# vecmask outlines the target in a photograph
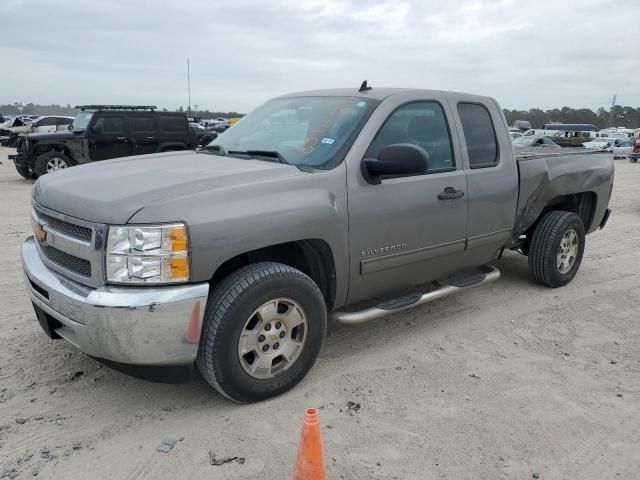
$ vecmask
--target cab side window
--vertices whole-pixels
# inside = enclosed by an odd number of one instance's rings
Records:
[[[464,133],[470,165],[471,169],[492,167],[497,165],[499,161],[497,139],[489,111],[483,105],[472,103],[458,103],[458,110]]]
[[[423,148],[429,156],[427,174],[445,171],[454,170],[455,166],[448,126],[442,108],[439,103],[431,101],[409,103],[398,108],[391,114],[377,134],[364,156],[371,158],[377,158],[381,149],[389,145],[401,143],[409,143]]]
[[[55,126],[56,124],[56,118],[52,117],[47,117],[49,118],[44,118],[38,122],[36,126],[38,127],[51,126]]]
[[[172,133],[179,132],[186,132],[188,129],[188,125],[184,116],[176,115],[168,115],[160,114],[160,121],[161,127],[164,132],[168,132]]]
[[[124,121],[123,116],[102,116],[97,119],[94,126],[100,128],[103,133],[124,133]]]

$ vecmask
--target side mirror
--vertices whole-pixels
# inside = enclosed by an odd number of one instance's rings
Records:
[[[73,129],[73,125],[71,124],[67,126],[67,130],[72,131]]]
[[[380,184],[382,179],[399,177],[423,174],[427,172],[429,157],[427,152],[421,147],[411,144],[394,144],[383,147],[380,151],[377,159],[369,158],[363,158],[361,165],[361,170],[364,177],[370,184]]]
[[[100,126],[95,126],[95,125],[91,128],[91,132],[95,134],[99,134],[102,133],[102,127]]]

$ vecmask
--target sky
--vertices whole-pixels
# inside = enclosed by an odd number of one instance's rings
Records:
[[[366,78],[371,86],[453,90],[493,96],[507,109],[572,107],[596,109],[610,104],[614,92],[620,105],[640,107],[640,0],[384,0],[168,0],[2,0],[0,15],[0,103],[81,104],[104,103],[156,105],[172,109],[187,105],[187,56],[191,67],[191,105],[200,109],[247,112],[273,96],[294,91],[357,86]]]

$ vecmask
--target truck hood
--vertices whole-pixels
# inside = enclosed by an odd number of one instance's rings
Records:
[[[124,224],[137,212],[148,205],[204,191],[242,188],[287,177],[306,175],[294,166],[258,160],[227,157],[189,151],[129,157],[77,166],[40,177],[33,189],[33,200],[40,205],[55,211],[92,222],[112,224]]]
[[[51,139],[58,140],[69,139],[73,139],[79,136],[69,131],[61,131],[57,132],[29,133],[29,141],[36,142],[44,140],[47,141]]]

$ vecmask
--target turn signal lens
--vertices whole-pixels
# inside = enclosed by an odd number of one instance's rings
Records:
[[[189,265],[188,258],[184,257],[175,257],[171,259],[170,270],[170,276],[171,280],[176,281],[184,281],[188,280],[189,276]]]
[[[186,229],[183,225],[178,227],[173,227],[170,231],[169,239],[171,243],[171,248],[170,248],[173,253],[185,253],[188,248],[188,243]]]

